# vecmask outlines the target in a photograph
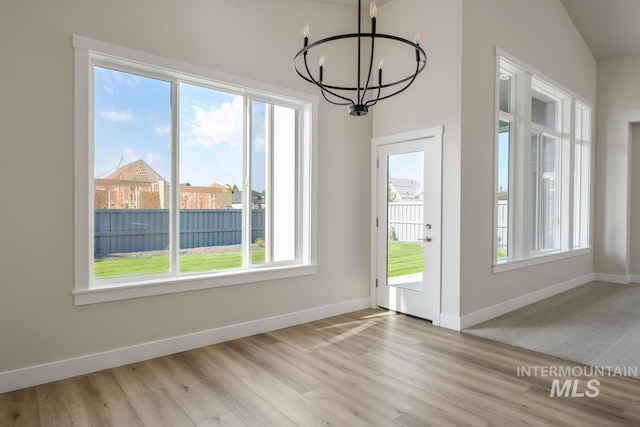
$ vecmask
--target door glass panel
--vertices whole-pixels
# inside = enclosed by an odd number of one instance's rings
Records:
[[[427,231],[423,223],[424,194],[423,190],[424,164],[424,151],[413,152],[388,156],[387,199],[387,285],[423,292],[423,275],[424,255],[423,240]]]

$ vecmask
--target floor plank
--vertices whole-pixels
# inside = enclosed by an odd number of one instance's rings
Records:
[[[577,392],[585,391],[587,378],[563,378],[546,375],[521,375],[522,367],[542,366],[551,367],[581,366],[551,357],[434,326],[418,319],[378,310],[368,309],[190,351],[0,395],[0,427],[31,426],[256,426],[369,426],[373,425],[432,426],[636,426],[640,425],[640,380],[613,376],[596,377],[600,381],[598,397],[551,397],[550,392],[554,381],[579,380]]]
[[[194,427],[195,425],[188,416],[168,394],[163,388],[150,390],[144,393],[137,394],[130,399],[144,425],[148,426],[185,427]]]
[[[40,425],[40,417],[38,403],[37,392],[35,388],[29,388],[10,393],[0,394],[0,408],[4,408],[0,412],[0,426],[36,426]]]

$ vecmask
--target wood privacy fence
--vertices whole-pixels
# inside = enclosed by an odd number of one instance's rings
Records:
[[[396,241],[411,242],[421,241],[424,236],[423,223],[423,202],[388,202],[388,218],[387,216],[389,238]]]
[[[102,256],[110,254],[160,250],[166,249],[169,244],[169,211],[165,209],[104,209],[95,211],[95,223],[94,256]],[[190,248],[239,244],[242,240],[242,211],[238,209],[195,209],[191,210],[181,210],[179,214],[180,234],[180,248]],[[254,209],[252,213],[252,243],[258,238],[264,238],[265,219],[264,210]]]

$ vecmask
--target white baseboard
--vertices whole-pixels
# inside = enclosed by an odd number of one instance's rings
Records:
[[[594,280],[599,281],[618,284],[628,284],[632,282],[637,282],[637,279],[640,279],[640,276],[633,275],[629,276],[625,275],[619,275],[600,273],[594,273]]]
[[[440,322],[439,326],[457,331],[460,331],[460,321],[460,317],[446,314],[440,314]]]
[[[466,315],[459,319],[459,330],[467,328],[507,313],[517,309],[571,289],[590,282],[594,280],[594,274],[588,274],[583,276],[564,282],[509,300]]]
[[[370,297],[334,304],[233,325],[141,344],[39,365],[0,373],[0,393],[7,392],[115,367],[150,359],[192,349],[253,335],[368,308],[371,304]]]

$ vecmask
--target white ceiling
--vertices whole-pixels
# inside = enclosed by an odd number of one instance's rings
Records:
[[[330,3],[343,5],[350,6],[357,6],[357,0],[307,0],[309,1],[313,1],[325,3]],[[371,0],[362,0],[362,8],[369,8]],[[392,0],[374,0],[377,5],[380,6]]]
[[[640,0],[561,0],[561,1],[597,61],[640,52]]]
[[[640,0],[560,0],[564,6],[597,61],[640,52]],[[353,6],[357,5],[357,0],[308,0],[313,1]],[[379,6],[392,0],[375,0]],[[362,0],[362,7],[368,7],[370,0]]]

